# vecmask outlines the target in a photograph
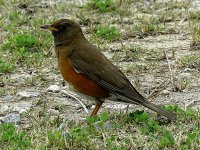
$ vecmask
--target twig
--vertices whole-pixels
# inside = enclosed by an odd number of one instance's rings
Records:
[[[84,109],[86,113],[90,113],[89,112],[85,105],[81,100],[74,96],[74,94],[70,93],[65,90],[62,90],[62,92],[66,95],[67,95],[72,98],[78,101]]]
[[[163,82],[160,83],[157,87],[154,89],[147,98],[147,99],[150,99],[157,95],[160,91],[164,89],[161,89],[164,84],[166,85],[170,82],[167,82],[168,81],[168,79],[163,81]],[[166,82],[167,82],[167,83]],[[165,83],[166,83],[166,84]]]
[[[126,114],[128,114],[129,106],[130,105],[127,105],[126,110]]]
[[[107,145],[106,146],[107,141],[106,143],[106,138],[105,133],[102,133],[102,135],[104,143],[105,148]]]
[[[174,72],[173,72],[170,64],[169,59],[165,50],[164,49],[164,53],[167,60],[168,66],[170,73],[171,82],[173,87],[175,86],[174,79]]]

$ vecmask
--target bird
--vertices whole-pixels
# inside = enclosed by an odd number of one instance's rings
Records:
[[[98,47],[88,41],[85,37],[79,23],[69,19],[60,19],[48,25],[39,26],[42,28],[50,31],[54,38],[55,51],[60,72],[65,81],[72,85],[75,90],[76,91],[89,97],[93,97],[95,100],[95,107],[92,112],[90,116],[95,116],[106,99],[128,103],[133,104],[141,105],[150,109],[167,118],[171,121],[176,119],[176,114],[161,108],[161,107],[151,102],[137,91],[128,79],[121,70],[116,67],[101,51]]]

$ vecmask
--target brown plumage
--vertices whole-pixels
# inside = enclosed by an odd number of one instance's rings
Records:
[[[119,100],[128,103],[135,104],[139,104],[144,106],[154,111],[155,111],[171,120],[175,119],[176,115],[171,112],[167,111],[152,103],[151,103],[145,98],[134,88],[130,82],[123,73],[106,58],[100,51],[97,47],[88,42],[84,36],[80,27],[77,23],[71,20],[66,19],[62,19],[57,21],[51,25],[46,25],[41,27],[51,31],[54,37],[55,49],[58,61],[58,65],[61,73],[64,79],[68,82],[73,85],[76,90],[86,95],[94,97],[96,100],[96,106],[91,115],[96,115],[96,114],[104,101],[105,98],[109,98],[111,95],[115,95],[115,99],[111,99],[117,101]]]

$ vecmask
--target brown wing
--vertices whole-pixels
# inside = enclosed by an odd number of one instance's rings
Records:
[[[114,94],[123,96],[127,98],[125,102],[134,103],[141,103],[144,99],[144,97],[133,87],[129,81],[122,72],[118,69],[100,52],[98,48],[92,45],[85,45],[84,48],[86,50],[82,51],[77,49],[76,48],[70,56],[70,60],[74,69],[83,74],[94,81],[107,90]]]
[[[119,95],[125,97],[124,101],[126,102],[136,104],[134,103],[140,104],[144,106],[161,114],[171,120],[174,120],[176,117],[176,115],[170,112],[160,108],[160,107],[148,101],[133,87],[129,81],[122,72],[113,65],[100,51],[97,47],[92,45],[88,43],[84,43],[79,45],[79,48],[75,48],[72,52],[70,56],[70,61],[75,70],[86,76],[94,81],[107,90],[116,95]]]

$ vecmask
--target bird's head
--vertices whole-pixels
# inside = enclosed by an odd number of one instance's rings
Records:
[[[61,19],[57,21],[50,25],[45,25],[41,26],[41,28],[49,30],[53,34],[55,43],[55,45],[61,45],[67,42],[68,42],[72,41],[75,36],[82,33],[82,31],[79,24],[71,20],[67,19]]]

